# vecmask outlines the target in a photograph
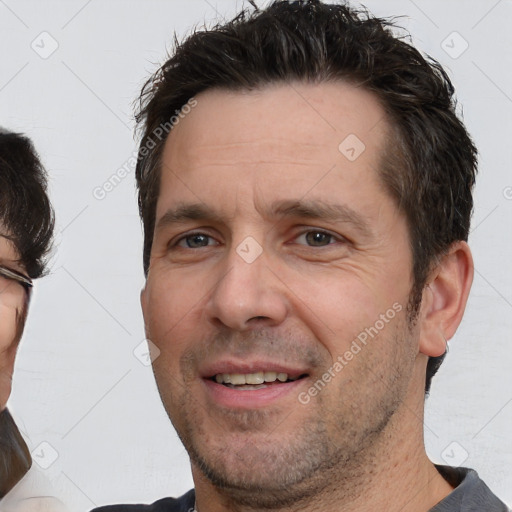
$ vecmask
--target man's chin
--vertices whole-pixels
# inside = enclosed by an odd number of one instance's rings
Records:
[[[296,431],[294,437],[288,439],[284,436],[270,433],[266,437],[261,433],[240,433],[229,435],[202,438],[200,443],[186,443],[186,447],[192,460],[194,478],[206,479],[220,492],[241,505],[264,508],[282,507],[315,494],[326,485],[325,478],[318,479],[319,469],[334,458],[328,449],[328,445],[318,431],[315,436],[304,431]]]
[[[315,495],[325,487],[325,479],[320,483],[314,476],[318,474],[314,467],[304,468],[300,463],[293,467],[278,460],[272,460],[273,454],[268,454],[266,458],[262,453],[249,465],[243,460],[236,463],[232,458],[224,459],[206,460],[191,453],[194,474],[201,473],[201,479],[206,478],[216,489],[220,493],[233,502],[248,507],[270,509],[288,506]]]
[[[226,501],[234,506],[251,508],[257,510],[267,510],[288,508],[299,505],[306,507],[315,501],[335,479],[335,470],[322,464],[316,467],[303,457],[302,461],[298,460],[295,466],[272,460],[260,461],[252,467],[233,467],[210,465],[202,461],[193,462],[194,481],[197,485],[196,473],[200,472],[200,480],[206,479]]]

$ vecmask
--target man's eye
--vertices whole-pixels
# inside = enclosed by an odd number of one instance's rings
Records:
[[[321,247],[334,244],[332,242],[340,241],[341,243],[342,239],[330,233],[319,230],[310,230],[304,232],[297,237],[296,240],[303,238],[305,240],[306,244],[312,247]]]
[[[172,247],[177,247],[194,249],[204,247],[211,245],[208,241],[213,241],[213,238],[203,233],[193,233],[182,237],[172,244]]]

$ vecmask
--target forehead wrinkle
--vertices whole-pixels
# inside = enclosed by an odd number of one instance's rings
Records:
[[[236,142],[218,142],[203,144],[187,145],[174,152],[180,162],[190,168],[197,168],[208,166],[269,163],[292,163],[300,165],[318,162],[319,151],[330,150],[336,155],[337,146],[325,143],[323,137],[320,143],[314,143],[283,138],[277,140],[273,138],[260,139]]]

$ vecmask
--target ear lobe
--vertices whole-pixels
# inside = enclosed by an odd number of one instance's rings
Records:
[[[420,342],[420,352],[426,355],[434,357],[442,355],[446,349],[446,343],[454,334],[462,319],[473,279],[474,269],[471,252],[466,242],[460,241],[454,243],[433,270],[427,284],[424,288],[420,316],[421,321]]]

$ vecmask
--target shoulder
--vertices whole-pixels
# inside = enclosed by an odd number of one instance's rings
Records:
[[[470,512],[480,512],[484,510],[487,512],[509,512],[510,510],[489,488],[479,477],[476,471],[468,468],[441,466],[435,466],[441,475],[455,488],[450,494],[433,508],[429,512],[447,512],[451,511]]]
[[[148,505],[139,504],[123,505],[110,505],[94,509],[92,512],[193,512],[195,501],[195,491],[192,489],[184,495],[179,498],[165,498]]]
[[[52,484],[36,466],[33,466],[0,502],[0,512],[41,512],[45,511],[58,512],[66,512],[67,508],[56,496]]]

